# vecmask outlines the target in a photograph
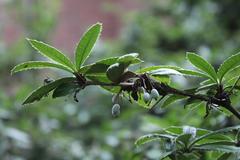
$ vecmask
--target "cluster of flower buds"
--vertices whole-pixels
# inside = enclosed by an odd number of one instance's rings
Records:
[[[148,93],[142,86],[140,89],[141,94],[142,92],[143,94],[143,99],[145,103],[147,103],[151,101],[153,99],[157,100],[160,96],[158,92],[155,88],[152,89],[150,93]]]
[[[152,99],[157,100],[160,96],[158,92],[154,87],[150,92],[148,91],[143,87],[139,87],[138,90],[139,93],[143,94],[143,100],[146,104],[150,102],[151,102]],[[119,94],[115,94],[117,95],[113,95],[112,100],[113,105],[112,110],[112,116],[114,117],[118,117],[120,114],[120,108],[121,108],[119,104]]]

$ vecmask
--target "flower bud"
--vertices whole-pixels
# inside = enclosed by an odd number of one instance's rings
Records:
[[[120,105],[118,104],[114,104],[112,108],[112,116],[115,117],[119,116],[120,112]]]
[[[138,90],[140,93],[144,93],[145,91],[146,90],[142,87],[138,87]]]
[[[112,98],[112,102],[113,104],[116,103],[117,100],[117,96],[118,97],[115,93]]]
[[[183,129],[183,134],[191,134],[192,136],[193,139],[196,135],[197,130],[196,129],[195,127],[188,126],[184,126]]]
[[[151,97],[155,99],[156,101],[159,97],[159,94],[157,90],[155,88],[151,90]]]
[[[151,97],[149,93],[147,92],[145,92],[143,96],[143,99],[145,103],[148,103],[151,99]]]

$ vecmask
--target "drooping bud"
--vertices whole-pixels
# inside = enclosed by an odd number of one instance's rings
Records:
[[[149,93],[148,92],[144,92],[143,97],[144,102],[147,103],[151,100],[151,97]]]
[[[112,108],[112,116],[115,117],[119,116],[120,114],[120,105],[118,104],[114,104]]]
[[[140,93],[144,93],[145,91],[146,90],[142,87],[138,87],[138,90]]]
[[[117,94],[114,94],[112,98],[112,102],[113,104],[116,103],[118,97]]]
[[[159,97],[159,94],[157,90],[155,88],[151,90],[151,97],[155,99],[156,101]]]

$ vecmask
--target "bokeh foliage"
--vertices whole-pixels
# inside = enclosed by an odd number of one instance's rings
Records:
[[[0,158],[5,159],[76,159],[144,159],[158,159],[161,144],[153,143],[141,148],[135,148],[134,141],[140,136],[146,133],[150,133],[172,125],[191,125],[201,128],[216,129],[237,124],[237,120],[215,111],[208,118],[204,119],[204,107],[183,109],[181,102],[173,105],[166,109],[157,108],[156,113],[150,113],[135,104],[130,105],[124,101],[122,105],[121,116],[117,119],[111,118],[111,99],[108,93],[91,88],[86,89],[78,95],[80,102],[76,103],[71,98],[51,100],[47,98],[41,102],[24,107],[20,104],[30,91],[43,83],[44,78],[50,75],[54,75],[53,79],[64,73],[59,72],[49,73],[45,71],[18,74],[14,77],[10,77],[10,70],[15,64],[28,60],[39,60],[38,56],[30,48],[23,37],[9,47],[5,45],[1,38],[0,63],[0,72],[1,76],[0,87],[0,141]],[[115,44],[109,45],[100,53],[95,49],[95,55],[109,56],[111,52],[113,57],[118,53],[138,52],[146,62],[156,64],[175,64],[188,67],[184,60],[185,51],[196,51],[217,66],[228,56],[239,51],[240,34],[238,17],[240,5],[239,0],[219,1],[209,0],[163,1],[149,1],[145,10],[133,14],[130,19],[126,20],[122,36]],[[13,1],[5,5],[8,9],[16,11],[17,19],[22,25],[28,37],[45,41],[49,41],[47,36],[54,27],[57,20],[59,1],[36,0],[38,1]],[[178,78],[179,87],[186,84],[194,86],[198,81]],[[217,152],[205,156],[206,160],[216,156]],[[42,12],[46,7],[52,12]],[[237,104],[238,96],[234,102]]]

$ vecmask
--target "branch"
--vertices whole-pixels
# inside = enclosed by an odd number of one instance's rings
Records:
[[[98,82],[90,81],[86,81],[85,86],[93,85],[104,86],[112,86],[112,87],[116,86],[125,87],[129,87],[133,85],[135,83],[128,83],[124,82],[120,83],[110,83]]]
[[[212,101],[212,103],[216,104],[223,107],[229,111],[240,120],[240,113],[230,104],[232,103],[226,103],[226,101],[224,101],[217,99],[216,98],[203,95],[199,94],[191,94],[184,91],[178,90],[169,86],[165,85],[163,86],[165,87],[162,87],[167,93],[180,95],[189,97],[193,99],[209,102],[210,101]],[[160,84],[159,84],[160,86],[162,85]]]
[[[240,120],[240,113],[230,104],[232,103],[228,103],[225,101],[223,101],[212,96],[208,96],[200,94],[196,94],[190,93],[186,91],[173,88],[166,84],[157,82],[151,79],[151,80],[153,83],[154,88],[156,88],[159,92],[160,93],[164,92],[166,94],[164,95],[170,94],[174,94],[184,96],[191,98],[195,100],[200,100],[202,101],[209,102],[211,101],[212,103],[223,107],[229,111]],[[102,82],[86,81],[85,86],[93,85],[106,86],[110,86],[115,87],[113,86],[118,86],[122,88],[129,88],[133,87],[134,83],[127,82],[117,83],[106,83]]]

